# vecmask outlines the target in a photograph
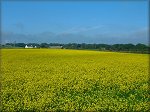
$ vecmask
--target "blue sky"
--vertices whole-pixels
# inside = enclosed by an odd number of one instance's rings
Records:
[[[13,2],[6,2],[2,1],[2,30],[3,34],[2,37],[2,41],[7,42],[15,41],[22,42],[55,42],[66,43],[73,42],[84,43],[82,42],[89,43],[106,43],[110,44],[115,43],[148,43],[148,1],[128,1],[124,2],[118,1],[109,1],[105,2],[103,1],[69,2],[62,2],[58,1],[56,2],[52,1],[46,2],[47,1],[41,2],[43,1],[37,2]]]

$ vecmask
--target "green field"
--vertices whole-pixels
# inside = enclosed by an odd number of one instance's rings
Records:
[[[55,49],[1,49],[1,59],[2,75],[1,79],[2,85],[1,93],[2,103],[2,111],[44,111],[68,111],[66,110],[75,111],[80,110],[87,111],[148,111],[149,107],[149,93],[148,88],[149,74],[148,69],[149,71],[149,54],[116,53],[111,52],[89,51],[75,50]]]

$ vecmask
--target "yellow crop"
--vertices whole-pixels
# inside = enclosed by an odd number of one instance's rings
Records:
[[[108,52],[88,51],[76,50],[42,49],[1,49],[1,58],[2,76],[1,80],[2,84],[1,96],[2,100],[2,111],[63,111],[109,111],[148,111],[149,107],[149,93],[148,89],[149,71],[149,54],[116,53]]]

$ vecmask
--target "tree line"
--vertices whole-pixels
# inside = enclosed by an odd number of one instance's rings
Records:
[[[67,49],[77,49],[81,50],[79,49],[84,50],[84,49],[87,50],[92,50],[107,51],[125,52],[143,53],[149,53],[150,49],[150,46],[143,44],[139,43],[135,45],[136,44],[115,44],[111,45],[105,44],[94,44],[80,43],[82,44],[76,43],[61,44],[59,43],[39,43],[41,44],[37,43],[26,43],[28,44],[24,43],[8,43],[1,45],[1,48],[23,48],[26,46],[24,45],[32,46],[30,45],[35,46],[38,48],[50,48],[50,46],[62,46],[62,48]]]

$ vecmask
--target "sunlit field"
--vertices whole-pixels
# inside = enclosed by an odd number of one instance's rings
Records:
[[[148,111],[149,107],[149,93],[148,89],[149,71],[149,54],[116,53],[112,52],[88,51],[78,50],[52,49],[1,49],[1,57],[2,77],[1,81],[2,85],[1,95],[2,101],[2,111],[66,111],[105,111]]]

